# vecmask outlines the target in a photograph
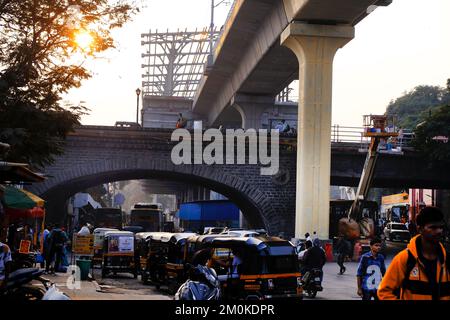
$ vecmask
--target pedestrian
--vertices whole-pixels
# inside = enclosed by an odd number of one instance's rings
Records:
[[[309,232],[305,233],[305,241],[311,241],[311,244],[313,240],[312,239],[309,233],[307,233]]]
[[[282,119],[281,122],[276,125],[275,129],[279,131],[281,133],[285,133],[289,131],[290,130],[290,126],[286,123],[285,119]]]
[[[40,259],[39,257],[41,268],[44,268],[45,266],[45,259],[47,250],[48,243],[47,239],[49,234],[50,234],[51,227],[49,225],[45,225],[44,230],[40,233],[39,234],[38,239],[39,237],[40,251]]]
[[[179,117],[176,124],[176,128],[185,128],[187,124],[187,120],[183,118],[182,113],[179,113]]]
[[[370,240],[370,251],[361,255],[357,271],[357,284],[358,288],[357,293],[363,300],[372,300],[370,299],[378,300],[377,291],[379,285],[386,271],[386,268],[384,256],[380,254],[381,248],[381,239],[377,237]]]
[[[61,260],[62,260],[63,248],[65,244],[68,240],[67,236],[61,229],[59,224],[55,224],[54,229],[50,233],[48,237],[49,245],[49,250],[50,260],[53,260],[53,256],[55,259],[55,261],[53,273],[60,270]],[[48,266],[46,266],[46,272],[50,271]]]
[[[314,241],[317,239],[319,239],[319,238],[316,231],[313,231],[313,236],[312,234],[311,238],[313,242],[314,245]]]
[[[345,274],[346,268],[344,265],[345,260],[350,254],[351,248],[351,244],[349,240],[345,239],[345,237],[341,236],[338,241],[336,246],[338,255],[337,260],[337,264],[339,265],[340,269],[339,274],[341,274],[341,276],[344,272]]]
[[[378,296],[380,300],[450,300],[450,277],[449,273],[450,261],[448,253],[441,242],[445,225],[444,216],[441,210],[436,207],[424,207],[416,217],[416,222],[419,234],[411,239],[406,249],[397,254],[389,266],[385,275],[378,289]]]
[[[4,244],[5,243],[0,242],[0,289],[6,285],[11,269],[12,261],[11,251],[8,245]]]

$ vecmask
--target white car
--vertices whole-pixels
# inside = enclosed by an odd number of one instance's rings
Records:
[[[404,241],[408,242],[412,238],[411,237],[410,233],[405,224],[397,222],[390,222],[385,226],[384,231],[384,237],[390,241]]]

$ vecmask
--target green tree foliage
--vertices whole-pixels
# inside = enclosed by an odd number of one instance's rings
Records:
[[[419,125],[415,130],[415,136],[413,144],[416,150],[420,151],[430,160],[431,164],[443,163],[447,170],[450,163],[450,142],[445,140],[445,138],[450,138],[450,104],[439,107],[431,113],[432,114],[427,117],[424,122]]]
[[[92,74],[82,66],[83,60],[96,55],[114,46],[111,30],[122,26],[137,9],[121,0],[113,4],[111,0],[0,0],[0,141],[8,143],[12,146],[7,160],[28,162],[38,167],[53,162],[53,156],[61,153],[65,137],[79,122],[80,118],[87,110],[79,105],[66,107],[61,104],[61,96],[70,89],[81,85],[82,80],[88,79]],[[81,47],[76,36],[83,33],[92,39],[88,46]]]
[[[437,86],[430,86],[423,85],[415,87],[412,91],[407,92],[403,95],[395,100],[391,101],[387,108],[386,114],[389,116],[395,115],[396,117],[398,126],[404,128],[413,129],[428,116],[430,112],[443,105],[450,103],[450,92],[445,88]],[[446,84],[450,86],[450,82]]]

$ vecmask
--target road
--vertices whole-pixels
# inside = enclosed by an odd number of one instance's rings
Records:
[[[172,300],[173,296],[164,291],[164,287],[157,291],[153,285],[144,285],[140,280],[140,276],[135,280],[131,274],[122,273],[108,278],[101,279],[101,269],[94,269],[94,280],[81,282],[81,289],[68,289],[67,284],[68,274],[59,273],[45,276],[57,284],[58,288],[69,296],[72,300]],[[314,300],[361,300],[357,293],[356,273],[358,264],[357,262],[346,262],[345,264],[347,271],[342,275],[338,274],[339,268],[336,262],[327,262],[324,267],[323,291],[318,293]],[[406,247],[406,243],[400,243],[387,241],[386,261],[387,267],[391,261],[394,255]],[[305,296],[306,301],[312,299]]]

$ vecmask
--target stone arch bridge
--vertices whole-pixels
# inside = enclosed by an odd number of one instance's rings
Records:
[[[31,185],[28,189],[44,198],[47,202],[48,220],[53,221],[61,221],[66,212],[66,203],[69,197],[86,188],[113,181],[139,179],[159,179],[198,184],[225,195],[239,206],[249,224],[255,227],[265,227],[272,235],[283,231],[286,236],[294,236],[296,175],[296,152],[288,143],[295,143],[296,138],[281,138],[279,175],[273,176],[260,176],[260,165],[245,164],[241,165],[174,165],[171,160],[171,151],[176,142],[170,142],[172,130],[164,129],[138,129],[96,126],[82,126],[68,136],[64,154],[57,157],[52,165],[42,169],[48,177],[45,182]],[[382,155],[376,170],[374,183],[374,187],[407,187],[450,188],[448,179],[424,166],[422,159],[412,152],[401,156]],[[358,152],[359,145],[339,144],[332,144],[332,165],[331,184],[338,185],[356,186],[363,166],[365,154]]]

